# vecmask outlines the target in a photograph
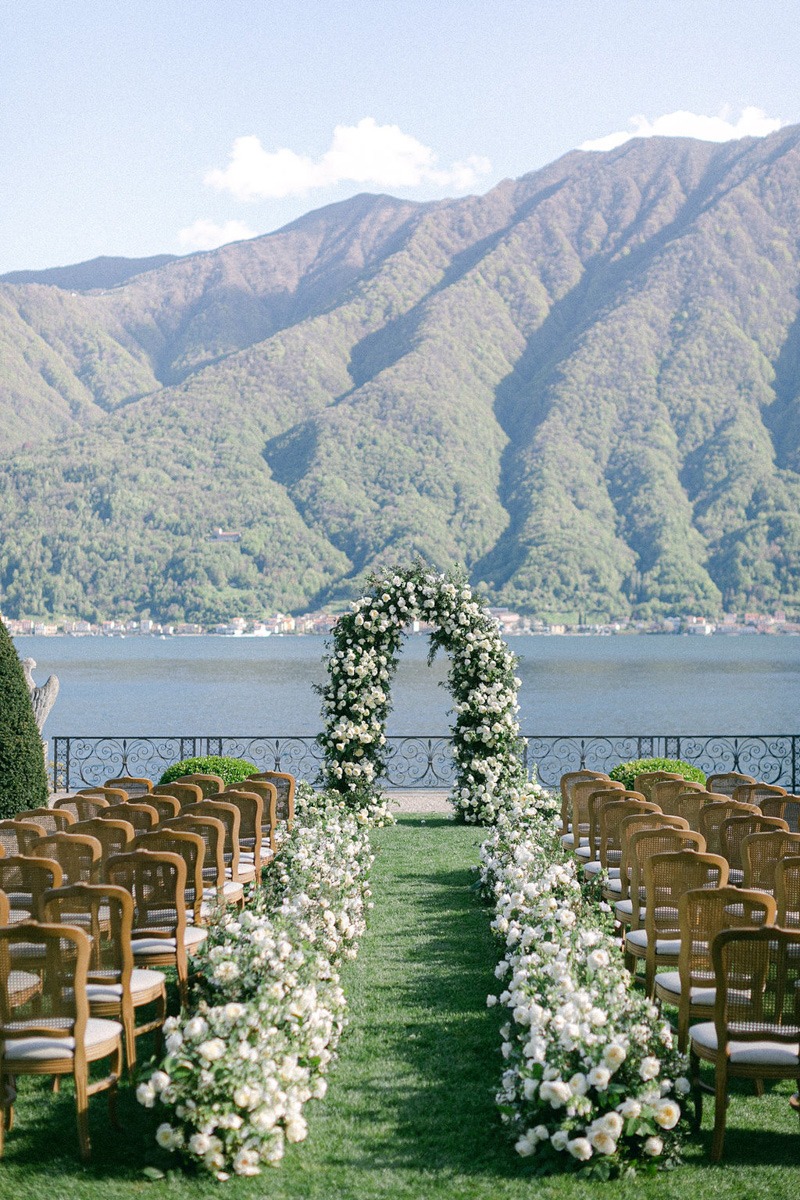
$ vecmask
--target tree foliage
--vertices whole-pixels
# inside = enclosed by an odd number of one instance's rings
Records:
[[[4,624],[0,620],[0,817],[7,818],[20,811],[46,803],[49,791],[44,759],[42,739],[35,719],[29,691],[22,666],[12,640]]]

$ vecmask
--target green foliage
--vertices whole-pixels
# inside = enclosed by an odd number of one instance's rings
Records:
[[[626,790],[633,790],[635,778],[640,774],[658,771],[668,772],[681,775],[687,780],[704,784],[707,776],[698,768],[681,760],[673,760],[661,758],[648,758],[628,761],[620,764],[613,768],[609,773],[611,779],[623,783]]]
[[[30,695],[21,664],[12,640],[4,624],[0,620],[0,818],[7,818],[22,810],[46,803],[49,792],[41,737],[34,715]]]
[[[168,767],[159,780],[159,784],[167,784],[187,774],[211,774],[220,776],[229,787],[246,779],[257,771],[257,767],[246,760],[225,756],[208,755],[184,759]]]

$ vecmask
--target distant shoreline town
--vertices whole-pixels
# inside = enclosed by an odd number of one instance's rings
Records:
[[[53,621],[3,618],[11,636],[74,637],[173,637],[212,636],[246,638],[264,638],[272,636],[328,636],[340,614],[319,611],[295,616],[278,613],[259,620],[237,617],[215,624],[176,622],[158,622],[148,618],[103,620],[98,622],[66,619]],[[646,634],[697,635],[701,636],[771,634],[800,635],[800,620],[787,619],[785,612],[777,611],[770,615],[752,612],[742,614],[726,613],[720,618],[690,615],[642,620],[617,620],[609,622],[555,622],[538,619],[504,608],[491,607],[487,611],[497,619],[505,636],[535,635],[546,636],[600,636]],[[411,635],[430,633],[431,625],[415,620],[406,631]]]

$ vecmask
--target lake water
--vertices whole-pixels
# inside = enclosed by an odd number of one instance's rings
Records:
[[[795,733],[800,695],[800,636],[683,637],[665,636],[519,637],[508,640],[519,659],[521,727],[527,734],[630,734]],[[315,735],[320,729],[320,702],[313,685],[324,682],[324,638],[274,637],[263,639],[207,637],[169,638],[16,638],[19,657],[34,657],[38,684],[54,671],[60,678],[60,694],[45,727],[45,735]],[[447,661],[441,656],[428,668],[426,637],[408,638],[394,685],[389,734],[447,734],[449,693],[438,685],[446,679]]]

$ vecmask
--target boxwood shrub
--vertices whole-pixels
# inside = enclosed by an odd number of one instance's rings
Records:
[[[648,758],[628,761],[620,764],[613,768],[609,773],[611,779],[623,783],[626,790],[632,790],[634,786],[634,781],[637,776],[644,773],[656,771],[662,771],[680,774],[686,780],[705,784],[706,776],[703,771],[681,760],[673,760],[661,758]]]
[[[249,761],[233,757],[208,755],[189,758],[180,761],[167,768],[159,780],[159,784],[167,784],[186,774],[211,774],[220,776],[228,787],[244,780],[257,771],[257,767]]]

